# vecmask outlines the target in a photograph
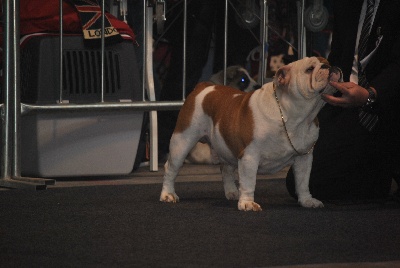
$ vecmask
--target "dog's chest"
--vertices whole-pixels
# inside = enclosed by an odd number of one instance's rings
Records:
[[[273,119],[262,122],[262,126],[254,126],[252,141],[246,144],[239,155],[235,154],[229,147],[225,145],[226,141],[219,133],[218,127],[214,131],[214,135],[212,141],[214,147],[218,155],[225,161],[233,165],[237,165],[238,159],[244,157],[248,157],[258,162],[259,169],[259,173],[274,173],[284,168],[293,164],[294,160],[299,154],[306,153],[312,148],[318,136],[318,129],[314,127],[305,132],[300,127],[299,132],[289,133],[290,141],[280,120],[271,120]]]

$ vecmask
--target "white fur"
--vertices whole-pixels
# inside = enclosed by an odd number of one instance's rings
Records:
[[[226,199],[238,200],[238,210],[246,210],[261,211],[261,206],[254,201],[254,194],[257,173],[275,173],[288,166],[293,166],[299,205],[306,207],[323,207],[322,201],[312,198],[308,187],[312,161],[312,150],[309,154],[298,155],[291,145],[284,130],[279,107],[274,94],[274,83],[290,139],[298,152],[308,152],[318,138],[319,129],[313,121],[324,104],[319,92],[323,89],[325,93],[333,93],[334,89],[328,84],[329,78],[329,70],[320,68],[322,65],[316,57],[299,60],[281,68],[278,72],[274,82],[268,83],[252,94],[249,103],[253,115],[254,125],[253,140],[246,147],[241,158],[237,159],[229,149],[220,133],[219,124],[214,125],[211,118],[204,113],[201,103],[208,93],[215,90],[214,86],[207,87],[196,98],[195,112],[190,127],[181,133],[174,133],[171,139],[170,148],[170,154],[165,166],[164,180],[160,200],[166,202],[177,202],[180,198],[175,194],[174,183],[178,171],[190,150],[203,135],[207,135],[222,164],[221,169]],[[235,179],[239,179],[239,189],[235,183]],[[310,71],[309,67],[316,67]]]

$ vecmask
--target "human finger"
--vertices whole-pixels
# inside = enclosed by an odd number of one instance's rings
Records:
[[[336,82],[332,81],[329,83],[339,91],[342,93],[348,93],[350,88],[351,88],[355,85],[353,83],[349,82]]]
[[[332,95],[326,94],[322,94],[322,99],[326,102],[334,106],[348,107],[350,105],[347,99],[340,97],[336,97]]]

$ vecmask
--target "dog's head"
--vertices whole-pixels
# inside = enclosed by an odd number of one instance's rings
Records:
[[[226,85],[240,90],[245,92],[249,92],[257,89],[261,87],[254,79],[252,79],[247,70],[239,65],[236,65],[227,67],[226,72]],[[224,76],[223,70],[211,76],[210,81],[216,84],[223,84],[223,74]]]
[[[330,66],[328,61],[326,59],[319,57],[307,57],[291,63],[280,68],[277,72],[274,78],[274,83],[276,87],[288,91],[288,93],[296,97],[300,97],[306,99],[312,99],[318,97],[323,93],[332,94],[337,90],[328,83],[331,81],[342,81],[343,75],[339,68]]]

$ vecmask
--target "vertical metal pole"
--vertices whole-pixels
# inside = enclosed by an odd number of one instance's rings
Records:
[[[105,72],[105,1],[102,1],[101,10],[102,14],[101,15],[101,59],[101,102],[104,102],[105,82],[105,76],[104,78]]]
[[[305,0],[302,0],[301,16],[302,20],[302,30],[301,34],[302,46],[302,58],[303,58],[307,56],[306,41],[306,28],[304,24],[304,20],[305,20],[304,16],[305,10]]]
[[[59,37],[59,52],[60,50],[59,57],[59,103],[62,103],[63,101],[63,0],[60,0],[59,3],[59,18],[60,16],[59,23],[60,32]]]
[[[20,133],[19,128],[21,111],[20,94],[20,79],[19,58],[20,54],[19,45],[19,21],[17,17],[19,13],[19,0],[12,0],[8,1],[3,1],[5,23],[4,36],[4,66],[3,70],[4,74],[4,97],[3,124],[2,155],[2,171],[1,178],[5,179],[9,179],[13,177],[20,177]]]
[[[153,59],[153,6],[148,5],[146,8],[145,38],[146,48],[146,56],[145,61],[146,77],[147,93],[150,101],[156,101],[154,88]],[[157,111],[149,111],[150,123],[150,171],[158,171],[158,132]]]
[[[261,74],[259,75],[260,79],[260,84],[263,85],[264,83],[266,72],[266,66],[267,62],[266,57],[267,56],[266,51],[266,47],[267,33],[268,15],[268,11],[267,0],[263,0],[262,3],[262,11],[263,15],[261,31],[261,54],[260,58]]]
[[[16,18],[20,14],[19,9],[19,0],[15,0],[14,5],[12,11],[12,19],[9,24],[12,24],[13,34],[12,38],[11,38],[13,55],[12,57],[13,65],[11,81],[13,96],[11,99],[12,101],[13,131],[13,162],[12,177],[21,177],[21,170],[20,166],[21,162],[20,155],[20,121],[21,113],[20,90],[20,36],[19,19]]]
[[[184,0],[183,15],[183,58],[182,83],[182,100],[185,100],[186,96],[186,62],[187,46],[186,48],[187,42],[187,0]]]
[[[142,9],[143,15],[143,22],[142,20],[143,27],[142,31],[143,37],[143,43],[142,47],[143,51],[142,56],[143,54],[142,65],[143,63],[142,74],[142,100],[145,101],[146,99],[145,91],[146,71],[146,61],[147,57],[146,50],[147,44],[146,33],[147,11],[146,13],[147,5],[147,0],[143,0],[143,11]]]
[[[223,76],[223,84],[226,85],[227,79],[226,71],[227,67],[227,52],[228,34],[228,0],[225,0],[225,5],[224,24],[224,48],[223,67],[223,71],[224,69]]]
[[[2,170],[1,179],[7,179],[11,178],[12,160],[12,152],[11,154],[12,146],[12,109],[11,107],[13,99],[12,75],[11,71],[14,69],[13,62],[13,50],[16,49],[12,47],[12,33],[14,32],[12,20],[14,20],[13,15],[13,10],[15,6],[15,1],[3,1],[4,31],[4,42],[3,46],[4,50],[4,55],[3,57],[4,61],[3,65],[4,85],[4,104],[2,112],[2,147],[1,164]]]
[[[297,2],[297,6],[298,24],[298,59],[301,59],[305,57],[306,55],[305,48],[306,38],[305,33],[304,18],[305,0],[301,0],[301,4],[298,0]]]

